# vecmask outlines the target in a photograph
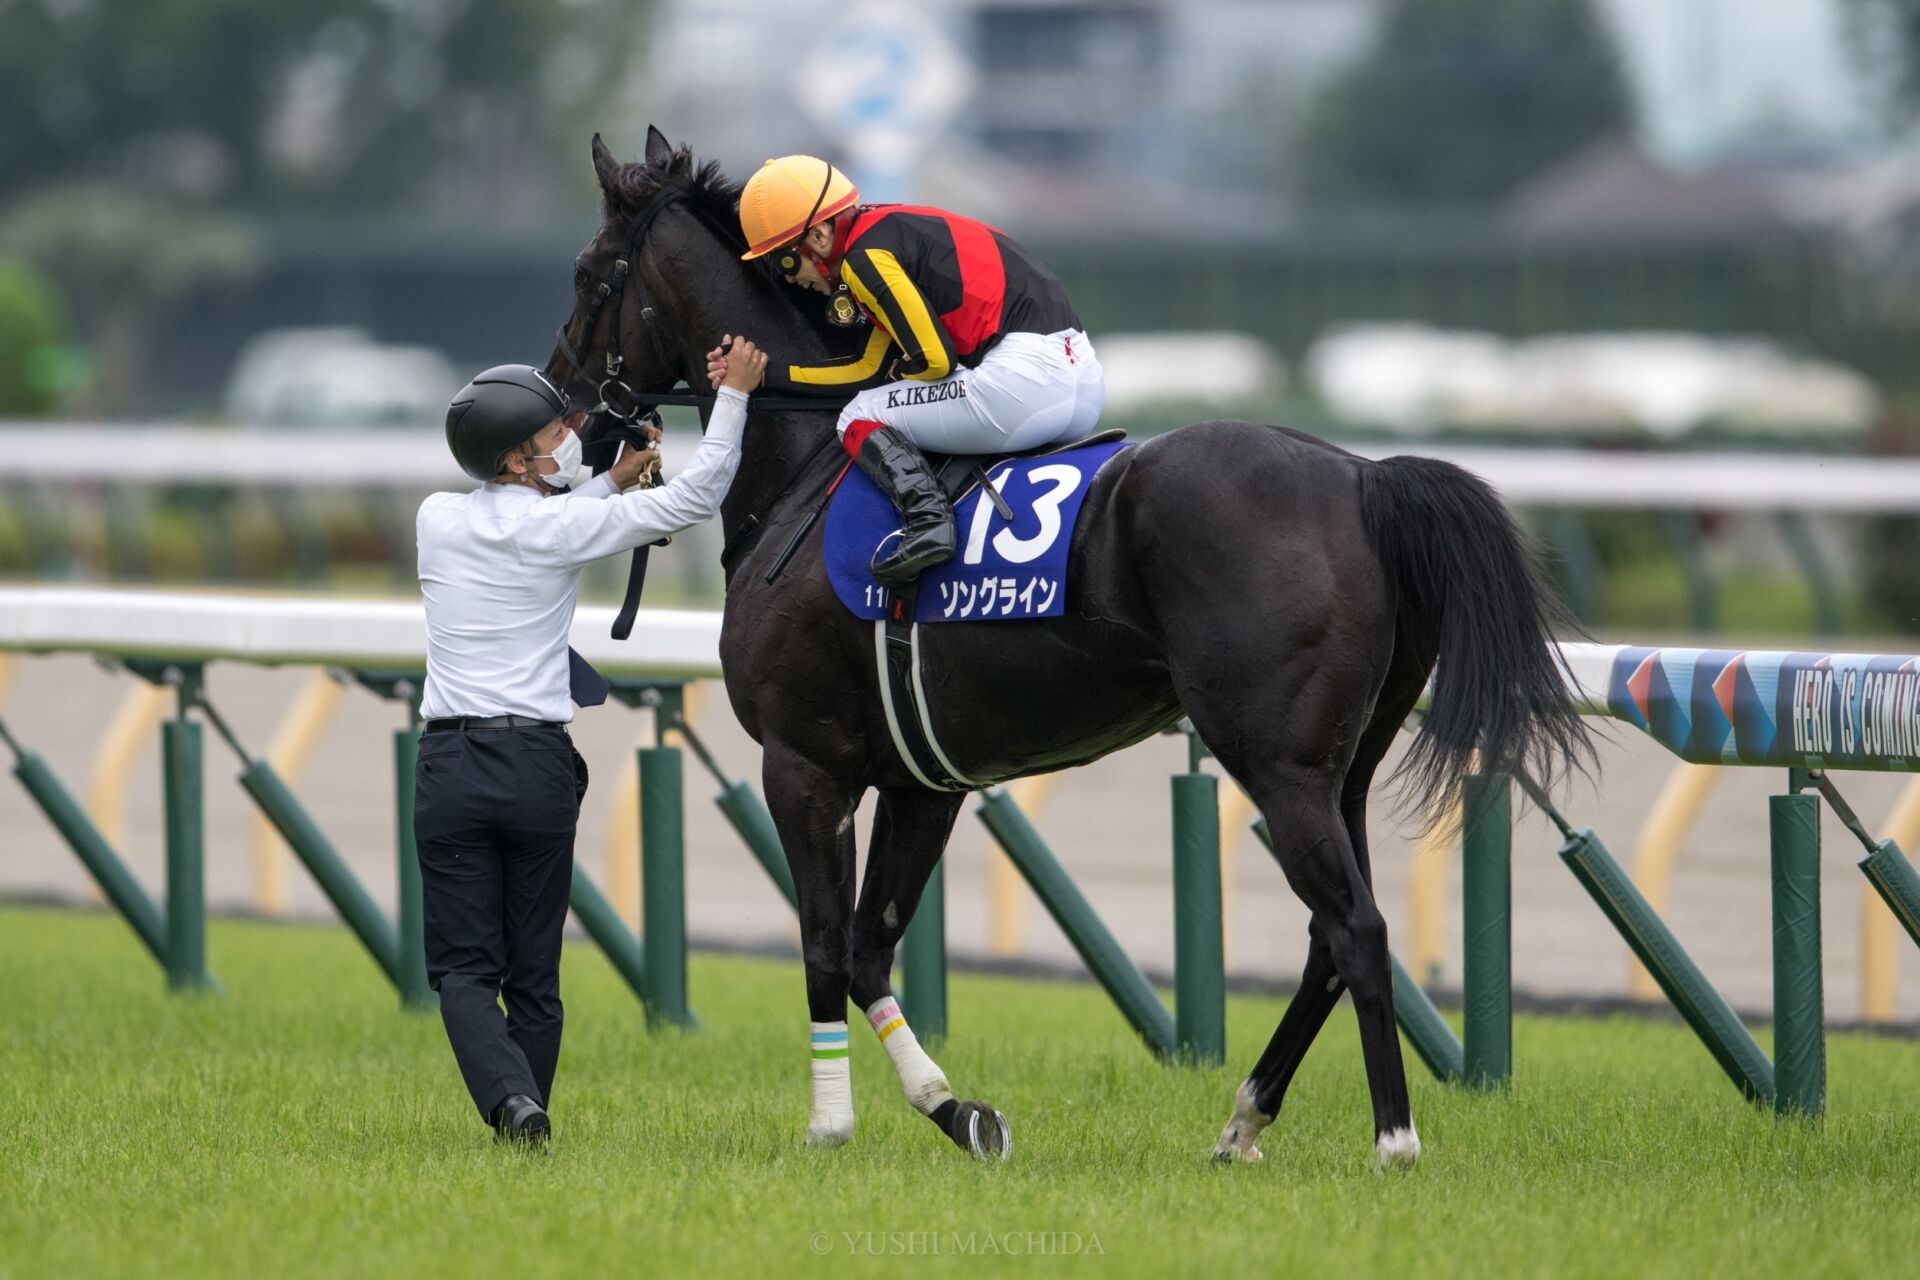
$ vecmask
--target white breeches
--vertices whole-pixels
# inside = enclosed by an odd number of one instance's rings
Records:
[[[837,426],[842,435],[855,420],[877,421],[894,428],[924,450],[957,455],[1026,451],[1092,433],[1104,403],[1104,373],[1092,345],[1081,330],[1068,330],[1049,335],[1010,333],[975,368],[959,370],[947,378],[932,382],[904,380],[860,392],[842,411]]]

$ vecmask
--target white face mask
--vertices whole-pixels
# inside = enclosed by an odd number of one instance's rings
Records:
[[[571,488],[578,482],[582,465],[583,447],[577,434],[569,430],[552,455],[534,455],[529,459],[550,458],[556,462],[556,472],[537,477],[547,485],[558,488]]]

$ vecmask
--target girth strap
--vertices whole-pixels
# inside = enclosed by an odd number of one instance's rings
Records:
[[[919,626],[914,620],[918,583],[894,591],[886,617],[874,622],[877,666],[883,707],[893,745],[910,772],[923,785],[935,791],[958,792],[977,790],[986,784],[968,778],[954,767],[934,734],[919,669]]]

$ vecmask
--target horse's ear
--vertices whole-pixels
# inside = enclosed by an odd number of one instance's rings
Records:
[[[663,133],[654,126],[649,123],[644,153],[644,159],[648,167],[664,171],[668,169],[674,157],[673,148]]]
[[[596,131],[592,140],[592,159],[598,182],[603,191],[610,195],[614,193],[616,180],[620,166],[603,142],[600,134]]]

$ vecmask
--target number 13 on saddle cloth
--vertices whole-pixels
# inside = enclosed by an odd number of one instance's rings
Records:
[[[914,622],[929,623],[1056,617],[1065,613],[1066,577],[1071,539],[1081,506],[1096,472],[1128,443],[1113,441],[1048,454],[1005,460],[992,465],[987,476],[1014,517],[1009,523],[978,484],[955,504],[958,555],[920,575]],[[830,580],[843,604],[857,617],[874,621],[885,616],[892,594],[871,576],[870,564],[898,534],[899,516],[892,505],[858,469],[850,472],[835,495],[826,520],[824,551]]]

